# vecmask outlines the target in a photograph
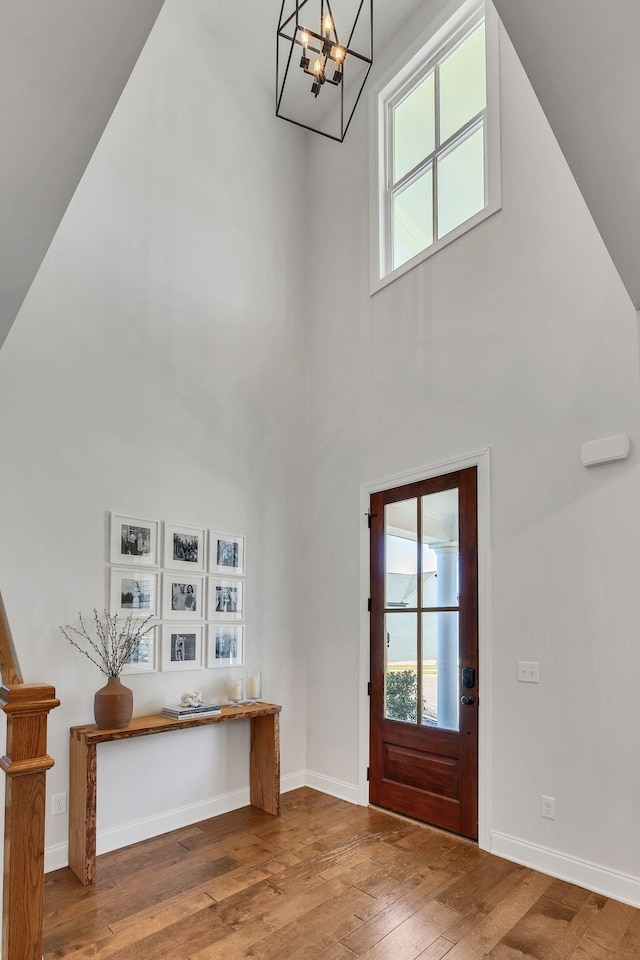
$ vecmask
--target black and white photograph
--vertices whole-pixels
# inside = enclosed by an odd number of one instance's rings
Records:
[[[170,656],[171,662],[184,661],[192,661],[196,660],[196,633],[183,631],[171,632]]]
[[[121,581],[120,600],[120,604],[123,609],[130,610],[150,611],[152,604],[152,587],[150,581],[142,577],[136,578],[123,578]]]
[[[111,513],[110,522],[110,550],[109,559],[111,563],[120,563],[129,565],[158,566],[158,536],[159,522],[134,518]]]
[[[234,633],[228,626],[217,633],[215,644],[215,655],[216,659],[236,660],[237,656],[237,639]]]
[[[219,539],[217,543],[217,565],[228,568],[233,568],[237,571],[239,564],[239,545],[237,541],[231,541]]]
[[[203,625],[195,624],[181,624],[177,625],[163,625],[162,657],[162,671],[197,669],[202,668],[202,653]]]
[[[192,564],[197,564],[199,561],[199,541],[197,537],[178,533],[174,533],[172,540],[172,556],[173,560]]]
[[[203,571],[205,567],[205,550],[206,534],[204,529],[188,527],[164,522],[164,557],[163,566],[167,568],[194,571]]]
[[[226,619],[237,620],[242,619],[244,598],[244,581],[239,579],[225,579],[208,577],[208,604],[207,611],[209,620],[222,620]]]
[[[121,554],[129,556],[149,556],[151,552],[151,531],[149,527],[144,527],[127,524],[121,525]]]
[[[206,666],[210,668],[240,665],[244,664],[244,624],[213,623],[208,625]]]
[[[110,608],[113,613],[126,615],[133,614],[142,617],[157,616],[157,594],[158,574],[132,569],[125,569],[112,567],[110,571]]]
[[[221,613],[238,613],[238,588],[234,586],[221,586],[217,585],[216,590],[215,611]]]
[[[245,537],[210,531],[209,536],[209,564],[208,568],[210,572],[238,576],[243,576],[245,571],[245,563],[244,559],[245,549]]]
[[[189,577],[179,573],[164,573],[163,578],[163,619],[202,619],[204,607],[204,577]]]
[[[123,674],[132,674],[144,672],[157,672],[157,651],[156,634],[157,628],[153,627],[142,636],[139,643],[129,659],[125,664],[122,670]]]
[[[171,611],[186,611],[190,613],[195,613],[197,605],[198,584],[174,582],[172,584]]]

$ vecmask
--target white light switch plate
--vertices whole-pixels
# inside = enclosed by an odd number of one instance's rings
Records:
[[[518,661],[518,681],[522,682],[539,683],[539,662]]]

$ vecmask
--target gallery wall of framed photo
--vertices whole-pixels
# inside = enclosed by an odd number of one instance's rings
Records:
[[[111,512],[110,517],[108,555],[109,582],[107,604],[112,613],[142,618],[153,617],[154,623],[145,635],[131,661],[125,666],[123,673],[129,674],[240,666],[244,664],[245,634],[244,625],[245,595],[245,537],[164,521],[143,519]]]

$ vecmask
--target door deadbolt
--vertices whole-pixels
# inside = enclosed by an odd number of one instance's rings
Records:
[[[468,689],[472,689],[475,685],[475,670],[470,667],[464,667],[461,672],[461,680],[463,688]]]

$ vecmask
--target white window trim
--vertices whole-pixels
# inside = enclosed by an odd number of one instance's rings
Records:
[[[499,19],[491,0],[467,0],[461,5],[456,2],[448,5],[393,66],[380,79],[369,93],[370,167],[370,294],[374,294],[396,280],[501,209],[501,171],[499,60]],[[385,275],[387,237],[383,235],[389,216],[385,165],[379,161],[389,148],[386,142],[386,111],[407,84],[427,73],[449,34],[460,30],[477,18],[484,6],[487,59],[487,103],[485,120],[486,156],[485,171],[487,206],[408,261]]]

